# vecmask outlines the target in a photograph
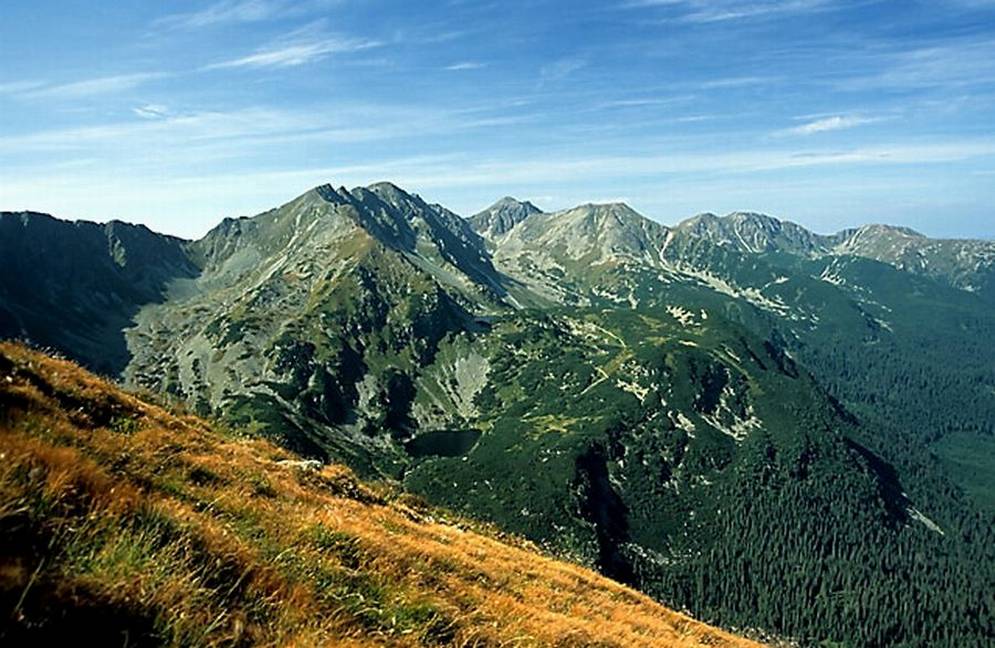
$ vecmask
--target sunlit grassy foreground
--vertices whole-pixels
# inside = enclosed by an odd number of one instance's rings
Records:
[[[0,347],[0,645],[47,644],[56,641],[113,646],[291,645],[622,646],[745,646],[754,644],[705,626],[583,568],[542,556],[527,544],[425,506],[389,488],[363,485],[343,466],[312,468],[267,441],[248,439],[189,415],[176,415],[122,391],[72,364],[9,344]]]

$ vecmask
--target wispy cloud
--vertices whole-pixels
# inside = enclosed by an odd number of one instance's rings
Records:
[[[145,119],[160,119],[168,117],[170,113],[169,109],[163,105],[155,104],[148,104],[136,107],[131,110],[136,115]]]
[[[659,97],[648,97],[624,99],[608,101],[597,105],[595,109],[617,109],[634,108],[657,107],[677,104],[689,101],[693,99],[694,95],[677,95],[679,96]]]
[[[338,120],[320,119],[295,111],[257,107],[228,111],[207,111],[173,114],[161,106],[153,105],[133,109],[135,114],[146,119],[122,121],[74,128],[58,128],[0,138],[0,154],[11,155],[35,152],[81,150],[116,155],[137,149],[162,151],[176,149],[177,162],[190,155],[197,147],[222,142],[228,151],[245,151],[266,142],[310,138],[316,141],[362,139],[374,136],[358,121],[352,127]]]
[[[175,164],[177,168],[187,167],[192,159],[245,159],[253,154],[267,159],[278,147],[294,144],[352,144],[444,134],[448,136],[520,122],[529,116],[492,115],[430,106],[399,106],[365,103],[350,104],[339,101],[332,110],[326,105],[304,109],[258,106],[226,111],[175,111],[155,103],[131,109],[139,118],[71,128],[55,128],[0,137],[0,159],[29,158],[39,155],[82,153],[92,156],[103,155],[117,164],[135,164],[134,151],[156,151],[156,156],[147,158],[149,163],[159,165]]]
[[[733,77],[712,79],[701,82],[699,87],[703,89],[721,89],[738,88],[770,84],[779,80],[779,77],[765,76],[741,76],[737,77]]]
[[[680,22],[699,23],[712,23],[743,19],[773,18],[786,15],[830,10],[841,3],[834,3],[830,0],[634,0],[622,6],[630,8],[643,8],[648,7],[667,8],[673,13],[666,18]]]
[[[995,155],[995,139],[963,139],[949,142],[928,142],[834,150],[748,149],[717,153],[676,152],[668,155],[594,156],[537,156],[528,160],[495,158],[485,159],[464,155],[445,155],[372,161],[357,165],[301,168],[234,176],[231,181],[269,183],[278,180],[285,183],[300,184],[312,178],[355,178],[357,182],[371,181],[387,175],[400,184],[418,189],[449,189],[460,187],[548,186],[556,183],[611,179],[659,178],[700,173],[737,175],[800,168],[819,167],[896,166],[946,163]],[[190,178],[197,181],[214,182],[211,178]]]
[[[480,31],[479,27],[476,29],[452,29],[432,30],[431,28],[425,29],[425,33],[415,35],[411,40],[423,44],[440,44],[463,39],[471,35]]]
[[[858,63],[875,66],[876,70],[865,74],[852,75],[838,80],[836,84],[840,89],[855,91],[906,90],[995,85],[995,42],[990,37],[982,38],[952,39],[936,44],[910,48],[903,46],[881,53],[855,54],[853,58]]]
[[[563,80],[588,65],[586,59],[575,57],[565,57],[544,65],[540,69],[540,82]]]
[[[863,147],[841,150],[750,149],[711,154],[705,153],[680,152],[669,155],[553,158],[491,162],[481,161],[446,169],[413,169],[402,177],[411,183],[426,186],[489,186],[528,183],[536,184],[610,178],[631,178],[693,173],[721,173],[740,174],[810,167],[896,165],[943,163],[995,155],[995,139],[963,139],[953,141],[898,144],[891,146]]]
[[[19,94],[23,92],[33,90],[47,85],[46,82],[39,80],[22,80],[18,81],[0,83],[0,96]]]
[[[265,19],[273,16],[284,3],[271,0],[224,0],[197,11],[166,16],[159,20],[160,24],[179,27],[194,28],[224,23],[251,22]]]
[[[294,17],[338,3],[337,0],[221,0],[196,11],[167,15],[156,21],[156,25],[169,28],[194,29],[233,23],[248,23],[280,18]]]
[[[60,84],[37,84],[18,93],[22,97],[35,99],[39,98],[50,99],[74,99],[124,91],[134,88],[150,80],[167,76],[162,73],[134,73],[120,75],[100,77]]]
[[[812,120],[798,126],[782,130],[777,134],[806,136],[824,132],[844,130],[875,122],[881,121],[881,117],[871,117],[855,115],[834,115]]]
[[[289,34],[258,49],[252,54],[208,65],[205,69],[289,67],[315,62],[334,54],[351,53],[378,47],[383,44],[379,41],[362,38],[349,37],[325,32],[322,21],[294,31]]]
[[[466,71],[479,69],[487,67],[486,63],[474,61],[463,61],[446,66],[445,69],[451,71]]]
[[[234,68],[243,67],[287,67],[300,65],[319,60],[335,53],[353,52],[378,46],[378,42],[359,39],[343,38],[329,38],[319,41],[298,43],[272,48],[264,48],[250,55],[210,65],[206,69]]]

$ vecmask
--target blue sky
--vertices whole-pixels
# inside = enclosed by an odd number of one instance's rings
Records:
[[[759,210],[824,232],[867,222],[903,223],[935,236],[995,237],[995,0],[664,0],[420,2],[377,0],[49,1],[5,2],[0,10],[0,209],[46,211],[64,218],[142,222],[157,230],[189,237],[200,236],[223,217],[258,213],[323,182],[351,186],[387,179],[467,215],[508,193],[553,210],[580,203],[623,200],[651,218],[670,224],[701,211]]]

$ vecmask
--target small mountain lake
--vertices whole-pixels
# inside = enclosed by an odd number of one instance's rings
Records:
[[[462,429],[460,430],[440,430],[430,431],[413,438],[405,444],[405,448],[409,455],[420,458],[434,456],[455,457],[464,455],[470,451],[481,435],[481,431],[472,429]]]

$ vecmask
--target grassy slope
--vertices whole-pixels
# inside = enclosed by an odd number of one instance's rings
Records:
[[[0,609],[0,644],[87,639],[100,645],[218,645],[703,646],[747,646],[752,644],[694,621],[587,570],[539,555],[530,545],[422,505],[387,488],[363,485],[339,465],[308,470],[285,451],[263,441],[248,439],[190,416],[176,415],[115,388],[74,365],[9,344],[0,344]]]

